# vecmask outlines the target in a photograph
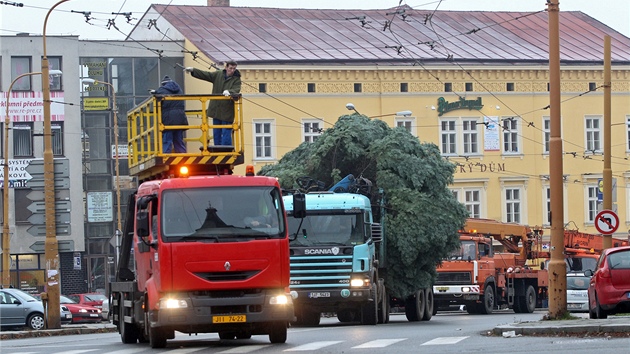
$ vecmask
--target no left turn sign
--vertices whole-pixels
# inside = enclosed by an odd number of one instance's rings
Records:
[[[603,210],[597,214],[596,218],[594,223],[597,230],[602,234],[612,234],[616,232],[619,226],[619,219],[617,215],[614,211],[608,210]]]

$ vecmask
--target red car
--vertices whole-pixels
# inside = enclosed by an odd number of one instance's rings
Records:
[[[82,294],[78,294],[68,295],[66,296],[77,303],[90,306],[95,307],[102,310],[103,301],[107,298],[105,295],[98,293],[86,293]]]
[[[630,246],[611,248],[604,250],[597,263],[596,269],[594,273],[590,270],[585,270],[585,275],[589,276],[592,274],[588,290],[589,312],[589,318],[607,318],[607,316],[622,312],[630,312]]]
[[[76,303],[72,300],[66,296],[62,295],[60,297],[60,303],[68,308],[72,314],[72,323],[79,323],[83,322],[100,323],[102,319],[101,310],[97,308],[90,306]]]

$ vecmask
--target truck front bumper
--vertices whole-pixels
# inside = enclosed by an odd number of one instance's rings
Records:
[[[465,300],[470,301],[475,300],[479,300],[481,295],[480,290],[478,285],[433,285],[434,299],[437,300]]]
[[[323,289],[311,290],[291,289],[291,292],[294,297],[294,303],[302,305],[313,305],[315,306],[323,304],[328,305],[333,305],[339,303],[356,302],[358,303],[370,301],[370,288],[360,289],[355,289],[347,288],[345,289]]]

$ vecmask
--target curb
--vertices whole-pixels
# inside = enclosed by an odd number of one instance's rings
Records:
[[[513,332],[514,335],[528,335],[532,336],[539,335],[561,335],[603,333],[630,333],[630,325],[602,324],[576,325],[564,324],[544,326],[522,324],[524,325],[506,325],[498,326],[493,329],[493,334],[500,336],[507,332]]]
[[[64,335],[92,334],[97,333],[106,333],[117,332],[117,327],[109,325],[111,326],[99,327],[78,327],[70,328],[35,330],[4,332],[0,332],[0,340],[6,340],[39,337],[48,337]]]

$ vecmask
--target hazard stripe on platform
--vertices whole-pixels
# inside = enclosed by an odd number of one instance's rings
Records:
[[[188,165],[203,164],[231,164],[235,162],[237,156],[231,156],[212,156],[190,157],[183,156],[179,157],[168,157],[164,158],[164,164],[169,165],[175,165],[184,164]]]

